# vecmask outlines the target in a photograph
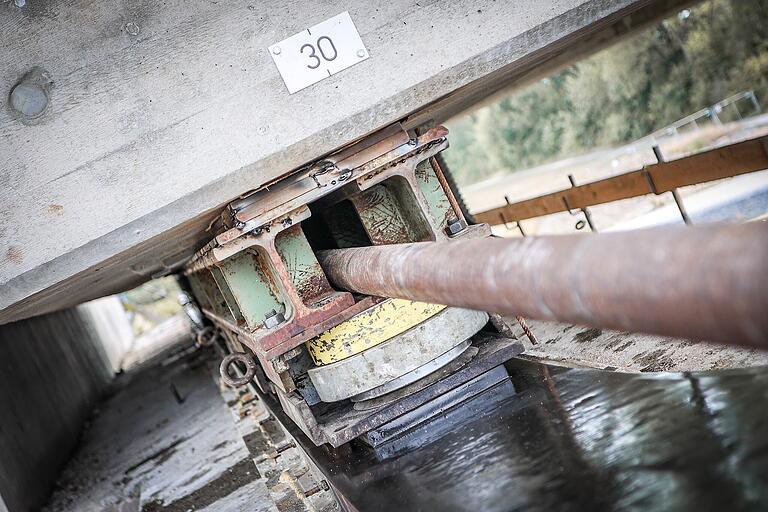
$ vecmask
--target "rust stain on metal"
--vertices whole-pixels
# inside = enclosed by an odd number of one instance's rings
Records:
[[[390,191],[382,183],[349,199],[357,211],[370,240],[374,245],[409,242],[415,240],[413,233],[399,211],[398,205]]]
[[[250,197],[233,202],[223,215],[224,224],[232,228],[217,236],[216,240],[221,245],[228,243],[242,236],[251,229],[256,228],[293,209],[307,204],[334,191],[348,182],[361,176],[368,176],[363,180],[368,180],[387,169],[401,164],[416,156],[424,159],[447,146],[446,137],[449,131],[444,127],[436,127],[415,139],[410,139],[386,152],[369,160],[374,150],[384,151],[395,144],[397,137],[374,145],[358,154],[350,155],[350,162],[339,161],[341,165],[360,165],[354,168],[341,168],[329,159],[324,159],[298,171],[269,189],[258,191]],[[258,201],[262,196],[269,201]]]
[[[277,237],[275,241],[278,253],[282,259],[291,281],[303,303],[307,304],[313,302],[319,297],[333,291],[324,275],[322,268],[314,258],[301,258],[299,252],[295,246],[304,244],[307,251],[312,251],[307,243],[300,225],[296,225],[287,229]],[[294,250],[289,249],[294,246]]]
[[[532,331],[523,317],[518,315],[518,316],[514,317],[523,330],[526,336],[533,345],[537,345],[538,341],[536,337]]]
[[[280,288],[279,281],[271,270],[271,266],[268,261],[269,255],[268,251],[265,249],[257,247],[253,247],[246,250],[254,256],[251,260],[255,271],[266,280],[270,292],[273,297],[280,297]],[[266,257],[262,254],[261,250],[267,253]]]
[[[264,188],[245,195],[230,204],[218,218],[220,232],[187,263],[184,272],[202,283],[203,294],[211,298],[210,308],[204,308],[205,315],[224,330],[228,346],[254,352],[267,375],[282,391],[290,391],[295,385],[278,358],[312,338],[349,319],[384,299],[369,297],[357,302],[350,292],[333,290],[301,229],[301,222],[310,216],[308,204],[340,191],[350,181],[356,181],[354,197],[363,210],[371,212],[370,221],[365,226],[371,237],[358,228],[357,236],[378,244],[429,238],[429,232],[414,234],[411,220],[403,217],[418,209],[428,218],[429,206],[413,172],[417,165],[447,147],[447,128],[437,127],[413,139],[398,125],[394,125],[312,164]],[[285,316],[265,323],[259,322],[262,302],[270,300],[269,294],[276,300],[262,309],[272,308]],[[416,198],[417,205],[397,206],[406,192],[406,185]],[[431,175],[420,178],[429,182],[423,191],[437,190],[443,185]],[[248,286],[259,286],[258,291],[231,283],[227,279],[245,279]],[[239,307],[248,308],[248,326],[231,314],[241,317]],[[243,253],[253,256],[246,262],[227,260]],[[392,176],[397,182],[377,187],[380,182]],[[428,230],[436,232],[430,217]],[[395,215],[399,214],[399,222],[391,222]],[[437,237],[444,236],[437,229]]]
[[[552,320],[598,327],[768,348],[768,225],[762,222],[739,225],[716,225],[705,227],[662,227],[632,232],[504,239],[497,238],[420,243],[321,251],[320,260],[330,281],[338,288],[360,293],[430,302],[544,320]]]
[[[348,149],[330,157],[328,160],[334,162],[339,169],[355,169],[381,155],[387,153],[408,142],[409,138],[407,132],[398,124],[383,131],[382,135],[386,135],[384,138],[356,152],[356,144]]]
[[[431,157],[429,161],[441,187],[451,206],[451,207],[455,214],[455,218],[467,221],[464,218],[462,210],[442,170],[436,157]],[[445,219],[447,223],[451,219]]]
[[[456,210],[448,195],[444,193],[444,190],[436,171],[433,163],[436,159],[433,157],[429,157],[429,166],[424,164],[416,166],[414,170],[414,178],[428,187],[431,193],[442,197],[435,205],[438,209],[443,211],[441,218],[435,219],[440,226],[444,226],[454,219],[464,219],[460,209]]]
[[[291,334],[287,326],[278,329],[264,336],[258,338],[245,330],[236,326],[226,319],[209,310],[202,311],[216,323],[237,333],[241,341],[260,357],[270,360],[302,344],[332,327],[348,319],[369,308],[384,299],[376,297],[367,297],[357,302],[353,300],[350,294],[342,293],[348,300],[328,304],[330,307],[315,311],[296,321],[302,326],[297,334]]]
[[[368,181],[394,167],[400,166],[410,161],[414,166],[421,161],[433,154],[423,155],[431,150],[435,149],[435,153],[447,147],[446,137],[449,131],[444,127],[440,126],[432,129],[415,139],[412,139],[409,144],[410,149],[398,157],[390,158],[389,155],[384,155],[362,168],[356,175],[361,177],[358,181]]]

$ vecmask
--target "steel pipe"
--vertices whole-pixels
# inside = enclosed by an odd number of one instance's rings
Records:
[[[321,251],[318,257],[330,281],[338,288],[370,295],[409,299],[523,317],[723,343],[768,348],[768,223],[758,222],[746,224],[693,227],[663,227],[629,232],[533,237],[518,239],[492,238],[390,245]]]

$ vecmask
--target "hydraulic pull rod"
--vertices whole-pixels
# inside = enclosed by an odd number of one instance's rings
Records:
[[[641,332],[768,349],[768,223],[690,227],[664,227],[628,232],[535,237],[516,239],[489,238],[366,247],[321,251],[318,257],[328,277],[336,287],[370,295],[409,299],[545,320],[551,320],[633,332]]]

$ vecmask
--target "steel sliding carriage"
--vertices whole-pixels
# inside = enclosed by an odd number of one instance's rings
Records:
[[[446,128],[438,127],[412,137],[396,124],[229,204],[213,227],[218,234],[187,263],[184,272],[206,317],[221,329],[227,352],[234,354],[222,362],[222,376],[233,386],[253,381],[261,392],[277,399],[286,415],[317,445],[339,446],[361,435],[371,443],[374,430],[416,409],[447,403],[479,386],[484,388],[505,376],[489,371],[523,350],[514,337],[500,335],[484,312],[406,300],[375,297],[333,289],[316,257],[316,251],[412,242],[476,238],[490,235],[488,226],[468,224],[435,156],[448,146]]]

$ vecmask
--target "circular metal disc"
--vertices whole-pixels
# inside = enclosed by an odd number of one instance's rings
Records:
[[[462,343],[482,328],[488,320],[487,313],[457,308],[447,308],[441,312],[410,329],[382,343],[360,353],[337,362],[310,369],[308,374],[321,399],[327,403],[346,399],[370,391],[413,371],[439,357]]]

